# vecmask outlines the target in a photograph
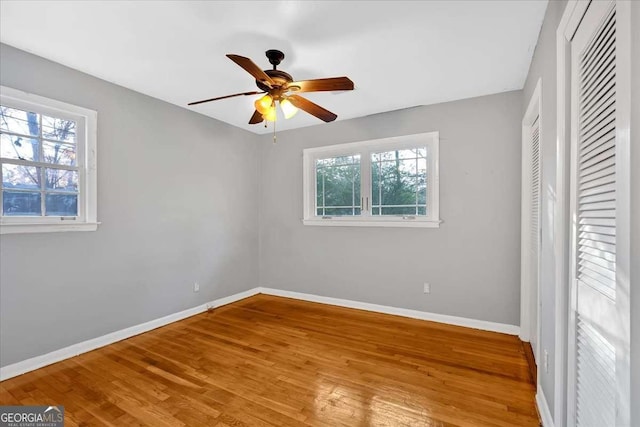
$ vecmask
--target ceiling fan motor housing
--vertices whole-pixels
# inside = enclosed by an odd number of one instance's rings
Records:
[[[282,70],[278,70],[274,69],[275,70],[263,70],[272,80],[276,82],[277,86],[281,87],[288,83],[292,82],[293,80],[292,76]],[[266,92],[274,90],[257,79],[255,84],[262,90]]]

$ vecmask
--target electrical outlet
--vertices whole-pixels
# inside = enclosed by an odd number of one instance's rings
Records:
[[[198,282],[195,282],[194,285],[193,291],[195,292],[199,292],[200,288],[200,286]]]
[[[547,350],[545,349],[544,351],[543,362],[545,374],[549,372],[549,355]]]
[[[424,285],[424,293],[426,294],[430,294],[431,289],[430,284],[425,282]]]

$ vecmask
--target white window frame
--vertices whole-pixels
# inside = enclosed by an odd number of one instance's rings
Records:
[[[303,224],[317,226],[412,227],[439,228],[441,221],[439,215],[439,131],[379,139],[312,148],[303,150]],[[419,148],[417,147],[427,147],[427,216],[409,215],[387,216],[371,215],[372,190],[371,181],[371,154],[382,151]],[[352,155],[360,154],[361,162],[361,193],[364,203],[361,210],[362,214],[357,216],[328,216],[322,217],[316,215],[316,160],[329,157]]]
[[[18,216],[4,216],[0,208],[0,234],[75,231],[96,231],[98,225],[97,214],[97,112],[92,110],[0,85],[0,103],[5,106],[70,120],[77,121],[77,150],[76,155],[78,171],[78,215],[70,217],[58,216],[40,216],[36,217]],[[31,166],[46,167],[46,163],[23,161],[12,159],[11,164],[23,164]]]

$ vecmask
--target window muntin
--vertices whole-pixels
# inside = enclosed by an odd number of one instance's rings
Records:
[[[427,216],[427,146],[412,149],[396,150],[387,151],[371,154],[372,205],[371,215],[406,215]]]
[[[0,233],[47,231],[96,230],[96,173],[95,164],[97,115],[94,111],[0,86],[0,171],[2,175],[0,186]]]
[[[438,227],[440,222],[438,203],[438,160],[439,136],[437,132],[313,148],[304,150],[304,223],[312,225],[354,225]]]
[[[316,160],[315,168],[316,172],[316,216],[353,216],[361,214],[361,199],[360,195],[361,187],[360,170],[361,166],[360,155],[350,155],[325,158]]]
[[[0,155],[0,163],[2,167],[2,216],[78,216],[78,199],[79,195],[78,168],[75,161],[77,152],[76,137],[77,121],[56,117],[47,116],[34,111],[24,110],[0,104],[0,132],[2,147]],[[40,201],[40,207],[35,202]]]

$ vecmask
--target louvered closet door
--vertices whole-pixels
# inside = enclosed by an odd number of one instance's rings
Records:
[[[570,356],[575,358],[574,402],[568,402],[574,406],[576,425],[583,427],[610,427],[621,425],[617,413],[620,406],[619,379],[617,370],[618,346],[623,327],[617,302],[619,277],[617,262],[617,209],[618,183],[616,145],[618,85],[616,75],[617,58],[616,23],[616,9],[614,1],[592,1],[572,42],[572,193],[573,243],[572,254],[573,296],[572,301],[575,350]]]
[[[533,290],[530,301],[531,325],[531,329],[530,340],[536,362],[538,357],[538,337],[537,326],[538,322],[539,276],[539,258],[540,236],[539,220],[540,216],[540,136],[539,117],[537,117],[531,126],[530,139],[530,156],[531,160],[530,171],[530,245],[530,283]]]

